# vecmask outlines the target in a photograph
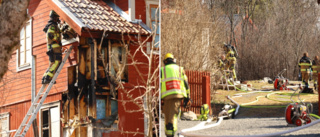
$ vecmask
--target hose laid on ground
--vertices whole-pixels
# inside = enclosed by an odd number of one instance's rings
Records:
[[[194,134],[188,133],[183,133],[182,131],[181,135],[185,136],[200,137],[247,137],[249,136],[254,137],[252,136],[257,137],[263,137],[278,136],[280,135],[289,133],[297,131],[314,125],[319,123],[320,122],[320,118],[319,120],[317,120],[308,124],[298,127],[294,128],[284,131],[272,133],[264,134],[255,135],[251,135],[235,136],[229,136],[231,135],[225,136],[221,136],[205,135]]]
[[[312,113],[308,115],[312,116],[316,118],[319,119],[320,119],[320,116],[319,116],[315,114]]]
[[[204,137],[220,137],[218,136],[206,135],[201,135],[186,133],[185,132],[193,131],[210,128],[213,127],[220,125],[223,120],[223,117],[219,117],[219,118],[218,122],[210,125],[204,125],[211,122],[211,120],[205,121],[207,122],[202,122],[199,124],[191,128],[180,130],[182,131],[178,134],[181,135],[185,136]],[[314,125],[320,122],[320,116],[313,114],[309,114],[319,119],[306,125],[305,125],[291,129],[290,130],[273,133],[256,135],[238,136],[231,136],[234,137],[240,137],[255,136],[259,137],[272,136],[279,136],[279,135],[288,133],[300,130]],[[226,97],[238,106],[236,107],[235,111],[235,115],[237,115],[240,107],[240,105],[229,96]],[[250,93],[242,93],[240,94],[236,94],[235,97],[241,97],[242,95],[243,94],[248,94]],[[262,96],[258,96],[255,101],[247,103],[244,104],[250,104],[258,101],[258,98]],[[251,93],[262,92],[260,91],[255,91],[253,92],[249,92]],[[257,107],[255,108],[261,108],[261,106]],[[227,137],[225,136],[220,136],[221,137]],[[266,91],[269,92],[271,91]],[[281,107],[283,107],[282,105]],[[229,135],[228,137],[230,137]]]
[[[237,105],[235,112],[235,115],[239,114],[238,113],[238,111],[240,107],[240,105],[231,98],[229,97],[231,96],[227,96],[227,98]]]
[[[211,122],[213,120],[211,119],[204,122],[202,122],[195,126],[191,128],[181,130],[181,133],[193,131],[205,129],[213,127],[220,125],[223,120],[223,118],[227,117],[226,116],[222,117],[219,117],[218,122],[210,125],[205,125]]]
[[[230,80],[228,80],[228,82],[229,84],[234,86],[237,90],[245,92],[248,92],[246,91],[245,91],[236,87],[235,85],[230,82]]]
[[[184,132],[193,131],[209,128],[214,127],[220,125],[223,120],[222,116],[221,118],[220,116],[219,119],[217,123],[211,125],[203,126],[208,122],[202,122],[194,127],[182,130],[181,131],[179,134],[180,135],[186,136],[201,137],[249,137],[247,136],[261,137],[278,136],[284,134],[297,131],[302,129],[305,128],[312,126],[319,123],[320,122],[320,116],[314,114],[310,114],[310,115],[315,117],[319,119],[319,120],[317,120],[308,124],[298,127],[289,130],[278,132],[265,134],[253,135],[235,136],[221,136],[203,135],[187,133]],[[240,107],[240,105],[231,98],[228,96],[227,98],[231,100],[231,101],[237,105],[237,106],[235,114],[236,116]]]

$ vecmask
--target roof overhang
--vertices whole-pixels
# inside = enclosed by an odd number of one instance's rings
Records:
[[[79,20],[67,7],[58,0],[45,0],[46,3],[59,15],[62,20],[66,21],[70,27],[74,29],[80,36],[90,36],[89,33],[96,33],[102,36],[103,30],[93,30],[89,29],[90,27]],[[125,13],[120,11],[122,10],[116,6],[117,5],[111,3],[111,7],[114,8],[114,12],[115,11],[129,22],[126,17],[127,16],[129,16]],[[149,33],[151,33],[151,31],[149,27],[147,27],[144,23],[137,21],[139,22],[131,22],[129,23],[135,24],[139,26],[143,29]],[[137,35],[140,33],[130,33],[130,35]],[[149,34],[140,34],[146,36]],[[110,7],[110,3],[106,3],[109,5]],[[112,33],[111,31],[110,34]]]
[[[72,14],[67,10],[65,6],[58,2],[54,0],[45,0],[46,3],[47,1],[47,3],[60,17],[61,18],[69,24],[67,25],[71,25],[69,26],[74,29],[81,37],[82,34],[82,28],[86,27],[83,23],[76,20],[76,17],[72,16],[74,15]]]

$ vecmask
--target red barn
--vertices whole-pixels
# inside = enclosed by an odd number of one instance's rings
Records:
[[[52,9],[59,15],[61,20],[68,24],[76,33],[76,37],[62,41],[64,49],[68,49],[71,45],[74,47],[67,61],[64,65],[54,85],[51,89],[45,101],[37,115],[36,121],[26,134],[27,137],[37,136],[44,137],[67,137],[132,136],[136,135],[141,137],[148,133],[148,121],[146,114],[138,107],[145,105],[144,99],[136,98],[144,95],[146,89],[138,87],[147,86],[144,82],[149,76],[149,68],[155,71],[158,67],[158,57],[153,49],[158,48],[159,32],[151,30],[159,23],[157,11],[159,0],[34,0],[30,0],[28,11],[29,19],[20,33],[20,48],[11,55],[8,71],[1,82],[0,89],[1,97],[0,101],[1,135],[6,137],[6,131],[13,131],[19,127],[29,108],[32,101],[42,85],[41,79],[48,66],[49,62],[46,53],[47,48],[46,37],[43,29],[49,20],[49,13]],[[123,88],[115,86],[121,84]],[[116,120],[109,120],[115,116]],[[151,48],[150,44],[156,48]]]

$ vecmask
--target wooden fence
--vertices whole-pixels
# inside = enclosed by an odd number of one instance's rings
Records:
[[[202,104],[208,104],[210,108],[211,107],[210,102],[210,73],[208,72],[189,71],[188,71],[185,72],[188,78],[188,80],[190,91],[190,97],[192,100],[193,101],[191,106],[192,107],[187,109],[182,106],[181,110],[184,111],[192,111],[197,114],[200,114],[200,109]]]

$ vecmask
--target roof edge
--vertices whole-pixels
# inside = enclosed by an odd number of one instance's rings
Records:
[[[67,8],[68,7],[66,7],[61,3],[57,0],[52,0],[59,8],[73,20],[81,29],[85,27],[87,28],[87,25],[84,24],[73,15],[74,14],[70,12]]]
[[[129,21],[132,23],[137,24],[139,25],[150,33],[151,33],[152,29],[151,31],[151,27],[150,29],[146,24],[141,21],[143,20],[137,19],[133,21]]]
[[[106,4],[112,8],[113,8],[114,12],[115,11],[122,17],[128,21],[131,21],[129,15],[120,8],[115,4],[112,2],[108,0],[104,1],[106,2]]]

